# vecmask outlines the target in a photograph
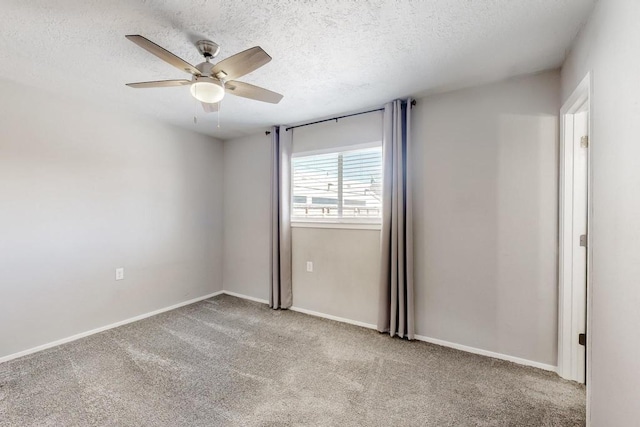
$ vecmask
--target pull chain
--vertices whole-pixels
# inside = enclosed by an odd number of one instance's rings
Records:
[[[222,102],[221,100],[218,104],[217,124],[217,126],[218,130],[220,127],[220,120],[221,110]]]
[[[220,100],[218,104],[217,124],[217,128],[220,129],[220,118],[221,112],[222,100]],[[220,80],[223,89],[224,91],[225,86],[225,82],[224,80]]]
[[[197,124],[197,114],[198,102],[196,98],[194,98],[194,115],[193,120],[194,124]],[[196,96],[197,94],[197,87],[196,85],[195,90]]]

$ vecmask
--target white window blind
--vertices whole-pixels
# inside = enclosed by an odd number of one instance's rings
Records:
[[[348,149],[323,154],[297,155],[292,159],[292,221],[359,222],[380,222],[381,216],[382,168],[382,149],[380,145],[372,148]]]

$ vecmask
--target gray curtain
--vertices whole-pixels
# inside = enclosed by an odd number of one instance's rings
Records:
[[[409,339],[414,339],[413,244],[412,215],[410,177],[410,116],[412,100],[396,100],[385,105],[383,128],[383,204],[381,246],[381,268],[378,319],[377,329],[381,332],[387,332],[391,335]]]
[[[271,204],[271,270],[270,307],[274,309],[286,309],[292,306],[292,262],[290,217],[291,179],[291,165],[292,131],[287,132],[284,126],[272,128]]]

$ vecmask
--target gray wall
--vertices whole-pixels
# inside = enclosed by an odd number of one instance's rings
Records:
[[[145,118],[137,118],[56,97],[6,81],[0,81],[0,309],[0,357],[24,350],[214,292],[222,289],[222,143],[214,139],[158,123]],[[114,281],[115,267],[125,267],[125,281]]]
[[[341,119],[338,122],[332,121],[296,128],[289,131],[293,132],[293,153],[311,152],[315,150],[320,150],[376,142],[381,142],[382,134],[382,127],[383,111],[379,111],[370,113]]]
[[[270,173],[271,137],[262,132],[256,135],[225,141],[224,146],[224,279],[224,289],[244,295],[267,300],[269,296],[270,276]]]
[[[380,230],[309,228],[294,228],[292,234],[293,255],[292,260],[293,286],[293,297],[294,307],[375,325],[377,321],[380,243]],[[306,272],[306,261],[313,261],[313,272]]]
[[[559,73],[555,71],[420,99],[413,112],[413,166],[416,279],[416,330],[417,334],[552,365],[557,363],[557,143],[559,100]]]
[[[638,387],[640,383],[638,328],[640,324],[640,189],[640,54],[640,2],[633,0],[608,0],[598,2],[587,26],[582,31],[562,70],[562,84],[563,100],[567,99],[588,71],[592,71],[592,128],[591,137],[593,210],[590,242],[593,252],[590,362],[592,375],[590,385],[591,402],[588,406],[593,426],[626,426],[637,425],[640,414]]]
[[[413,116],[415,217],[416,225],[416,305],[418,334],[552,365],[556,363],[557,327],[557,116],[559,108],[559,73],[555,71],[419,100]],[[293,251],[294,306],[371,324],[376,323],[379,258],[379,231],[293,228]],[[244,211],[249,209],[267,213],[269,205],[269,138],[262,135],[225,142],[225,289],[264,299],[268,298],[269,268],[269,219]],[[327,133],[334,123],[295,129],[293,150],[314,149],[333,140]],[[380,118],[374,116],[356,125],[344,123],[343,131],[352,136],[380,134]],[[314,260],[314,273],[306,273],[305,262]]]

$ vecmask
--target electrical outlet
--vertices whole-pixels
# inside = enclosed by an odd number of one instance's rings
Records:
[[[121,268],[117,268],[116,271],[115,276],[115,280],[123,280],[124,278],[124,269],[122,266]]]
[[[309,272],[313,272],[313,262],[311,261],[307,261],[306,264],[306,271]]]

